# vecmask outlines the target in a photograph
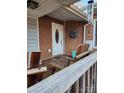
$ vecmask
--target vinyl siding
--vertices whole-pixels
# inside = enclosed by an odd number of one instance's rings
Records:
[[[38,51],[38,37],[37,24],[37,20],[36,19],[28,18],[27,18],[27,51],[30,52],[34,51]]]

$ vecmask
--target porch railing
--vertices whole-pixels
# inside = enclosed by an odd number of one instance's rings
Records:
[[[97,82],[96,76],[97,78],[96,74],[97,70],[96,68],[97,64],[97,53],[95,52],[86,57],[71,65],[67,67],[53,75],[38,83],[28,88],[28,93],[96,93],[96,87],[97,85],[96,80]]]

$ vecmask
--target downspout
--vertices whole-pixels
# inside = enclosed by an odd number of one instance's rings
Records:
[[[90,22],[84,26],[84,42],[82,43],[86,43],[86,28],[89,24],[93,24],[93,19],[94,11],[94,7],[93,9],[94,3],[92,6],[92,17]],[[92,41],[92,48],[93,46],[93,39]],[[94,26],[93,27],[94,29]],[[94,30],[93,31],[94,33]]]
[[[85,25],[84,26],[84,38],[83,42],[85,45],[86,41],[86,27],[93,22],[90,22]]]
[[[64,19],[64,27],[63,32],[64,30],[63,37],[63,52],[65,55],[66,51],[65,48],[66,50],[65,46],[66,42],[65,44],[65,25],[66,23]]]

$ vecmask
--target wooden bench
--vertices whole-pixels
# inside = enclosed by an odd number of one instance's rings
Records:
[[[27,70],[27,75],[31,75],[35,74],[42,73],[47,71],[47,67],[46,66],[44,67],[38,68],[34,68]]]
[[[89,50],[88,52],[89,44],[81,44],[77,46],[77,51],[76,49],[77,53],[77,54],[75,58],[73,58],[69,55],[65,55],[68,57],[66,57],[68,61],[68,63],[69,65],[81,59],[82,58],[83,58],[91,53],[90,52]]]
[[[33,85],[42,80],[43,74],[43,73],[47,71],[46,67],[41,67],[39,63],[40,63],[41,52],[32,52],[31,55],[30,62],[30,66],[27,71],[27,86],[29,87]],[[28,62],[28,59],[27,60]]]
[[[63,68],[68,66],[81,59],[82,58],[83,58],[88,55],[89,55],[90,51],[88,51],[89,45],[90,44],[81,44],[77,46],[77,54],[75,58],[74,59],[69,55],[65,54],[64,60],[65,58],[67,61],[67,65],[63,66],[57,62],[55,62],[60,60],[55,60],[51,63],[50,64],[53,68],[53,75],[55,73],[56,69],[60,69],[59,70],[63,69]]]
[[[60,60],[55,60],[54,58],[53,62],[49,63],[49,66],[50,64],[53,68],[52,74],[54,74],[56,71],[56,69],[61,70],[70,65],[74,63],[82,58],[86,56],[91,52],[89,51],[85,51],[87,52],[84,52],[76,56],[74,60],[72,57],[66,55],[65,58],[67,61],[67,65],[61,65],[59,61]]]
[[[86,51],[82,53],[77,55],[75,58],[76,60],[77,61],[86,56],[90,54],[90,51]]]

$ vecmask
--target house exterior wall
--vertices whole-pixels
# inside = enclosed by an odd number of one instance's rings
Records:
[[[90,24],[86,27],[86,40],[93,40],[93,26],[94,25]]]
[[[97,14],[94,14],[93,18],[96,19],[97,19]]]
[[[83,35],[84,37],[83,32],[84,34],[83,30],[83,26],[82,23],[75,21],[68,21],[70,22],[66,22],[65,27],[65,50],[66,54],[71,54],[71,51],[76,50],[78,44],[84,43],[83,42],[83,37],[84,39]],[[72,31],[76,31],[77,33],[77,38],[73,39],[69,37],[69,32]]]
[[[47,16],[42,16],[44,17],[39,18],[39,38],[41,54],[41,59],[45,59],[52,56],[52,27],[52,22],[57,23],[63,25],[64,25],[64,22]],[[84,31],[83,33],[83,26],[84,26],[81,22],[75,21],[67,21],[69,22],[65,22],[65,31],[63,31],[64,33],[64,53],[69,54],[71,54],[71,51],[76,49],[78,44],[84,43],[83,42],[83,37],[84,39],[83,35]],[[72,31],[72,30],[77,32],[77,38],[73,39],[72,40],[69,36],[69,32]],[[51,52],[49,52],[49,48],[51,51]]]
[[[93,40],[93,24],[89,24],[86,28],[86,40]],[[96,19],[97,18],[97,14],[94,14],[93,19]]]
[[[93,43],[94,35],[94,22],[93,20],[93,24],[89,24],[86,28],[85,37],[86,43],[89,43],[90,44],[90,48],[89,48],[90,50],[93,46],[94,48],[94,41]],[[94,14],[93,17],[93,19],[97,19],[97,14]]]
[[[42,59],[45,59],[52,56],[52,21],[53,22],[60,24],[64,25],[63,24],[63,22],[59,20],[46,16],[42,16],[44,17],[39,18],[39,40],[40,44],[41,56]],[[51,51],[51,52],[49,52],[49,48]]]

